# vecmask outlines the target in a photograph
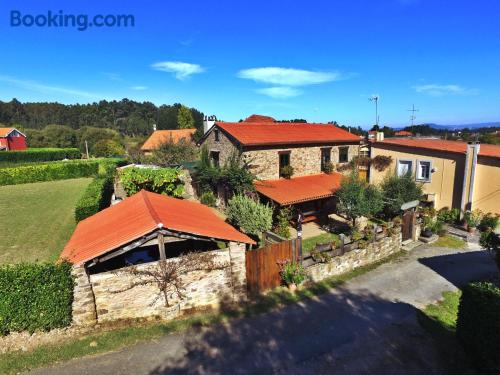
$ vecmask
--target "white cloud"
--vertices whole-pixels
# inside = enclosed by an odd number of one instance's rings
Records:
[[[189,78],[192,74],[196,74],[204,72],[205,68],[197,64],[194,64],[176,61],[166,61],[162,62],[159,62],[152,64],[152,68],[156,70],[174,73],[175,78],[182,80]]]
[[[295,88],[283,86],[279,86],[275,87],[272,87],[255,90],[259,93],[269,96],[273,98],[285,98],[294,97],[302,94],[302,91]]]
[[[130,87],[130,89],[138,91],[143,91],[148,89],[148,87],[146,86],[134,86]]]
[[[471,89],[463,87],[459,85],[453,84],[444,85],[436,84],[427,84],[423,85],[412,86],[416,92],[421,93],[427,94],[433,96],[456,95],[476,95],[479,93],[477,89]]]
[[[87,98],[102,98],[102,95],[95,93],[68,88],[59,86],[48,85],[29,80],[23,80],[8,76],[4,76],[0,75],[0,81],[5,83],[14,85],[28,90],[33,91],[44,93],[58,93],[75,96]]]
[[[261,82],[270,84],[288,86],[300,86],[325,83],[327,82],[339,80],[343,78],[339,72],[324,72],[304,70],[291,68],[269,67],[257,68],[245,69],[238,72],[238,77],[240,78],[253,80],[257,82]]]

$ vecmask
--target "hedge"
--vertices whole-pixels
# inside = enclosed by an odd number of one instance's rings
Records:
[[[479,282],[470,284],[463,289],[459,307],[457,323],[457,337],[474,366],[478,369],[487,374],[500,374],[500,289],[491,283],[483,282]]]
[[[71,265],[67,263],[59,264],[27,264],[9,265],[0,267],[0,334],[5,335],[13,331],[22,331],[26,330],[32,333],[36,330],[48,330],[70,325],[72,320],[72,306],[74,282],[71,273]]]
[[[109,206],[112,194],[113,194],[113,176],[107,176],[105,177],[99,177],[93,180],[88,186],[78,201],[75,208],[75,219],[77,223],[84,219],[93,215],[105,208]]]
[[[23,166],[0,169],[0,186],[57,180],[76,178],[87,177],[98,174],[99,164],[100,163],[92,161],[68,161],[66,162],[56,162],[48,164]]]
[[[81,159],[81,153],[79,149],[75,148],[32,148],[24,151],[16,151],[0,152],[0,162],[34,162],[53,161],[67,159]]]

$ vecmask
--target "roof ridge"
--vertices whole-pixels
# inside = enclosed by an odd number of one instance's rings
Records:
[[[149,213],[153,219],[156,223],[157,227],[162,228],[163,224],[159,216],[152,205],[150,201],[148,196],[148,192],[146,190],[142,189],[140,192],[147,209]]]

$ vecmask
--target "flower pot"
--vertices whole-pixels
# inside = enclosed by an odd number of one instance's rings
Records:
[[[470,233],[474,233],[476,229],[475,227],[468,226],[467,229],[468,232]]]
[[[289,284],[287,285],[290,292],[296,292],[297,288],[297,285],[294,283]]]
[[[432,236],[433,232],[429,229],[424,229],[422,233],[422,236],[428,238],[430,238]]]

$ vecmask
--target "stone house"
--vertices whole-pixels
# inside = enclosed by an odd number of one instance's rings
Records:
[[[199,143],[202,147],[207,147],[213,164],[222,167],[234,153],[240,154],[248,164],[251,171],[257,179],[256,190],[264,197],[280,206],[301,205],[300,210],[311,213],[310,218],[315,218],[314,212],[320,211],[335,193],[342,175],[338,172],[358,154],[361,141],[360,137],[331,124],[303,123],[281,123],[268,116],[253,115],[239,123],[220,122],[212,118],[206,118],[204,126],[205,133]],[[283,170],[287,166],[293,167],[293,176],[285,182]],[[292,199],[282,199],[292,191],[299,193]],[[333,166],[335,171],[325,174],[329,166]]]
[[[194,270],[182,275],[182,283],[187,286],[184,298],[174,297],[175,315],[200,308],[215,307],[224,301],[244,299],[246,295],[245,253],[247,244],[256,244],[253,240],[219,218],[212,209],[195,202],[168,197],[143,190],[119,203],[104,210],[80,222],[60,257],[72,263],[77,284],[74,291],[73,318],[76,324],[83,325],[123,319],[166,315],[164,298],[159,298],[159,288],[154,282],[129,288],[136,281],[140,280],[141,276],[135,276],[129,271],[132,265],[145,272],[159,266],[159,261],[178,262],[180,254],[192,252],[197,256],[201,254],[211,254],[220,267],[207,270]]]

